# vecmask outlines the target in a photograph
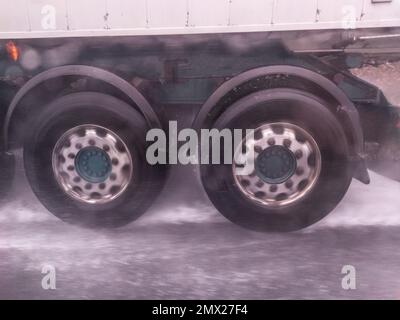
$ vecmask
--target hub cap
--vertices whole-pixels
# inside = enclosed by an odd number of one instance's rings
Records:
[[[256,160],[255,165],[255,169],[258,176],[265,182],[271,184],[278,184],[286,181],[292,176],[295,171],[296,167],[296,159],[293,153],[288,149],[282,146],[276,145],[265,149],[259,154]]]
[[[103,204],[112,201],[123,193],[131,181],[132,175],[132,161],[130,153],[123,141],[115,133],[108,129],[98,126],[89,124],[75,127],[63,134],[57,142],[53,151],[52,160],[53,171],[56,181],[69,196],[79,201],[92,204]]]
[[[321,154],[317,144],[309,133],[300,127],[289,123],[273,123],[260,126],[254,130],[254,136],[247,136],[236,150],[234,159],[240,159],[240,163],[233,162],[233,172],[236,184],[244,195],[254,201],[266,206],[283,206],[297,201],[304,197],[312,188],[318,179],[321,169]],[[243,167],[243,162],[254,163],[254,171],[247,175],[239,175],[237,169]],[[255,152],[250,152],[252,147]]]
[[[79,175],[84,179],[89,182],[93,183],[97,183],[104,182],[108,177],[111,172],[111,160],[108,154],[104,150],[97,147],[85,147],[79,151],[76,157],[75,164],[76,169]]]

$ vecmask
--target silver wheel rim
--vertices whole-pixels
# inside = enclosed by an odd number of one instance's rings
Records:
[[[233,173],[236,184],[242,193],[248,198],[264,206],[273,207],[288,205],[300,200],[315,186],[321,171],[321,154],[318,146],[314,139],[307,131],[296,125],[288,123],[280,122],[265,124],[255,129],[254,134],[246,136],[235,151],[235,159],[240,159],[233,162]],[[295,167],[293,171],[289,165],[286,176],[279,177],[274,181],[270,181],[260,174],[255,164],[254,169],[250,174],[244,175],[238,174],[238,169],[244,167],[240,164],[247,163],[256,163],[260,156],[274,148],[278,148],[283,154],[285,161],[293,155],[295,162]],[[254,152],[248,152],[251,147]]]
[[[57,142],[53,150],[52,157],[52,166],[55,179],[66,194],[74,199],[84,203],[93,204],[102,204],[110,202],[114,200],[124,192],[130,183],[132,178],[132,159],[129,151],[126,145],[118,135],[109,129],[100,126],[89,124],[75,127],[69,130],[62,135]],[[99,172],[93,172],[90,167],[90,160],[95,164],[99,164],[99,159],[103,159],[105,163],[100,163],[101,167],[99,167]],[[87,160],[89,165],[79,170]],[[87,170],[91,175],[85,174]],[[94,159],[98,162],[94,163]],[[78,157],[80,162],[77,162]]]

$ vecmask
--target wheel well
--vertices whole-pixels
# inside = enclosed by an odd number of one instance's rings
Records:
[[[42,108],[56,98],[72,93],[86,91],[99,92],[106,93],[124,101],[140,112],[144,117],[151,128],[161,126],[157,115],[148,102],[137,88],[118,76],[110,72],[98,68],[86,66],[64,66],[47,70],[29,80],[17,93],[11,102],[6,115],[3,130],[3,137],[5,150],[14,149],[20,147],[25,134],[30,133],[25,129],[31,127],[30,125]]]
[[[364,143],[362,128],[358,112],[354,105],[342,90],[335,85],[331,80],[316,72],[300,67],[285,65],[273,66],[262,67],[244,72],[223,83],[207,100],[201,108],[194,121],[193,126],[197,131],[203,128],[210,128],[215,120],[228,108],[234,103],[245,96],[263,89],[274,88],[287,88],[303,90],[313,94],[325,101],[329,109],[332,113],[339,121],[344,131],[349,144],[351,155],[351,160],[354,165],[354,177],[364,183],[368,184],[370,180],[363,155]]]
[[[328,79],[312,71],[303,68],[288,66],[274,66],[260,68],[248,71],[233,78],[221,85],[203,105],[194,122],[194,128],[209,128],[215,120],[236,101],[250,94],[264,89],[285,88],[296,89],[308,92],[316,96],[325,101],[330,110],[339,121],[344,129],[347,138],[355,154],[361,153],[363,146],[363,141],[361,127],[357,111],[353,104],[337,86]]]

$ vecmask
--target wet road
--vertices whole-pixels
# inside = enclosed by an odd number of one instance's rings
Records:
[[[289,234],[262,234],[241,229],[222,218],[208,202],[199,195],[201,191],[194,186],[190,191],[181,183],[176,187],[169,186],[152,209],[139,220],[121,229],[105,231],[86,230],[68,225],[52,217],[33,196],[19,167],[9,195],[0,210],[0,299],[18,298],[51,299],[69,298],[176,299],[200,299],[339,298],[400,298],[400,184],[372,173],[373,185],[365,186],[355,180],[345,199],[333,213],[320,223],[303,231]],[[344,265],[353,265],[356,269],[357,289],[348,291],[341,289],[342,276],[341,270]],[[52,264],[56,269],[56,290],[44,290],[41,285],[43,265]],[[171,199],[171,187],[175,196]]]

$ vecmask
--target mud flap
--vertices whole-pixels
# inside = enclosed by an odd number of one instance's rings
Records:
[[[366,162],[365,161],[361,156],[356,156],[355,159],[352,159],[354,164],[354,175],[353,173],[354,178],[360,181],[365,184],[369,184],[370,183],[370,179]]]

